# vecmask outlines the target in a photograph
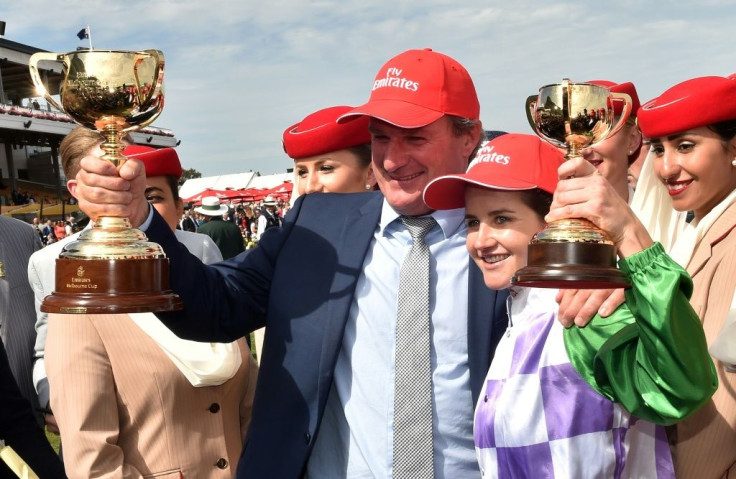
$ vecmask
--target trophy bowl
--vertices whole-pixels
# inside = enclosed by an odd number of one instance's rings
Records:
[[[568,219],[553,222],[533,237],[528,248],[528,265],[515,273],[511,280],[512,284],[533,287],[595,289],[628,287],[629,283],[616,265],[616,247],[606,233],[587,220],[581,219]],[[566,149],[565,159],[580,157],[582,149],[592,147],[615,134],[623,127],[631,112],[632,102],[628,95],[621,93],[613,93],[606,87],[585,83],[573,83],[565,78],[561,83],[542,86],[538,95],[529,97],[526,103],[527,117],[531,126],[540,138],[559,148]],[[621,102],[623,106],[621,115],[616,119],[613,106],[615,102]]]
[[[162,52],[155,50],[136,51],[81,50],[62,54],[43,52],[33,54],[29,61],[30,74],[37,90],[52,104],[82,126],[99,132],[104,139],[100,147],[104,152],[102,159],[109,161],[119,168],[125,160],[121,153],[125,145],[122,140],[127,133],[148,125],[160,115],[164,104],[163,83],[164,57]],[[129,313],[167,311],[184,307],[179,297],[170,290],[168,260],[160,246],[148,241],[144,233],[132,228],[128,218],[102,217],[96,219],[92,227],[84,230],[76,240],[65,245],[56,263],[55,291],[43,300],[41,311],[56,313]],[[44,85],[38,67],[40,61],[61,63],[63,78],[59,95],[60,103],[53,98]]]

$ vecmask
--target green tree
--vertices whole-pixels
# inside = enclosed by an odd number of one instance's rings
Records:
[[[200,178],[203,176],[200,172],[193,168],[186,168],[188,169],[184,169],[183,168],[181,177],[179,181],[179,186],[183,185],[184,182],[189,179],[196,178]]]

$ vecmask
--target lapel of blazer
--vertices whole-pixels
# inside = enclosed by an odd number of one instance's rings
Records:
[[[477,401],[498,341],[505,330],[508,320],[505,305],[506,298],[509,294],[507,290],[499,291],[491,290],[486,287],[482,274],[471,258],[469,258],[468,287],[468,358],[470,373],[470,382],[474,406]]]
[[[713,247],[724,239],[736,226],[736,203],[732,204],[710,228],[695,250],[693,256],[687,266],[687,271],[691,276],[695,276],[705,265],[712,255]]]
[[[383,196],[376,193],[373,198],[360,208],[347,214],[344,220],[342,230],[335,246],[337,253],[337,269],[334,273],[334,277],[328,300],[327,317],[321,352],[319,372],[319,392],[320,398],[325,399],[329,391],[337,355],[342,343],[345,327],[358,278],[361,274],[365,257],[369,246],[373,238],[373,234],[380,218]]]
[[[12,275],[9,271],[10,267],[10,252],[8,246],[4,241],[0,239],[0,262],[2,262],[5,275],[5,277],[0,278],[0,338],[4,344],[8,339],[8,331],[10,327],[9,323],[10,303],[10,279]]]

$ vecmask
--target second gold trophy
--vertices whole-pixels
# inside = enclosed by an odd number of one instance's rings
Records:
[[[511,282],[518,285],[537,287],[590,289],[599,288],[619,288],[629,286],[625,276],[617,267],[615,246],[606,233],[585,219],[570,219],[550,223],[547,228],[534,236],[528,248],[528,265],[516,272]],[[566,150],[566,159],[580,157],[582,149],[592,147],[617,133],[630,115],[632,106],[631,97],[622,93],[613,93],[606,87],[588,83],[574,83],[565,78],[561,83],[543,86],[537,95],[527,98],[526,107],[528,120],[535,132],[544,140],[557,147]],[[622,104],[621,113],[617,118],[614,112],[614,105],[617,101]]]

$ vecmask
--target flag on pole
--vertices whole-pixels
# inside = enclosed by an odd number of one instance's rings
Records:
[[[77,35],[80,40],[88,39],[89,37],[89,27],[85,27],[78,32]]]

